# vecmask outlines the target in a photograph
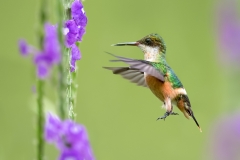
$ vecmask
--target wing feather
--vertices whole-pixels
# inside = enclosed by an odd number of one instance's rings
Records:
[[[122,56],[117,56],[113,54],[106,52],[109,54],[119,59],[115,60],[109,60],[112,62],[124,62],[130,65],[129,69],[130,68],[131,68],[139,70],[140,72],[144,72],[155,77],[164,82],[165,80],[164,75],[161,71],[156,69],[152,64],[151,66],[151,62],[143,60],[137,60],[128,58],[120,57]]]
[[[120,75],[124,78],[129,80],[134,83],[135,83],[140,86],[147,87],[147,84],[145,82],[144,75],[145,74],[137,69],[126,67],[102,67],[109,70],[111,70],[114,74],[118,74]]]

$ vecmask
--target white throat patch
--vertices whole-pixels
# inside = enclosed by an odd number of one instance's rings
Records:
[[[160,61],[158,60],[159,56],[159,48],[158,46],[154,47],[150,47],[142,44],[140,44],[138,45],[140,49],[144,52],[144,59],[147,61],[156,62]]]

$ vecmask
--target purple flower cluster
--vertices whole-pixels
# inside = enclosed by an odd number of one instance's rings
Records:
[[[209,141],[210,141],[210,149],[209,151],[212,157],[210,158],[213,160],[235,160],[240,159],[239,150],[240,152],[240,113],[238,112],[239,113],[229,115],[225,117],[222,118],[215,123],[212,128],[212,134]]]
[[[87,132],[84,126],[76,123],[71,120],[67,120],[61,121],[58,117],[48,113],[45,125],[45,137],[46,141],[50,143],[54,143],[56,146],[60,151],[60,153],[59,160],[65,160],[69,159],[74,160],[93,160],[95,159],[90,145],[88,137]]]
[[[69,20],[65,22],[64,26],[65,30],[65,36],[66,34],[65,41],[65,45],[69,48],[71,48],[71,72],[75,71],[75,63],[76,61],[81,59],[81,55],[80,51],[76,45],[76,42],[78,42],[82,41],[82,38],[85,33],[85,28],[87,24],[87,18],[83,8],[83,6],[80,0],[75,0],[72,4],[71,9],[71,13],[72,19]]]
[[[53,26],[49,24],[45,24],[45,37],[44,42],[43,51],[38,51],[32,47],[27,44],[25,40],[19,40],[19,49],[23,56],[27,56],[30,52],[34,54],[34,62],[37,68],[37,74],[40,79],[42,79],[46,78],[49,74],[50,69],[54,64],[58,64],[61,60],[60,48],[58,40],[56,26]],[[70,70],[71,72],[75,71],[75,65],[76,61],[81,59],[81,53],[76,44],[76,42],[78,42],[82,41],[82,38],[85,33],[85,28],[87,24],[87,18],[82,5],[81,1],[77,0],[75,0],[72,4],[71,9],[71,13],[72,19],[65,22],[64,25],[65,43],[66,47],[71,48],[71,53]]]
[[[234,63],[239,65],[240,57],[240,16],[238,16],[237,1],[235,0],[225,0],[221,1],[220,5],[217,11],[217,18],[218,38],[218,43],[219,49],[222,54],[223,63],[225,61],[226,63],[226,59],[230,60],[230,64]]]
[[[54,65],[59,64],[61,60],[61,56],[60,47],[57,34],[57,27],[49,24],[45,24],[45,35],[43,45],[43,50],[41,51],[39,51],[27,44],[25,40],[19,40],[19,49],[23,56],[24,55],[25,56],[31,53],[33,54],[34,63],[36,66],[37,70],[37,74],[40,79],[42,79],[46,78],[49,74],[50,70],[53,66]]]

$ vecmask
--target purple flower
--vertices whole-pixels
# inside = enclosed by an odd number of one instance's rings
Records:
[[[45,54],[46,61],[52,64],[56,64],[60,63],[61,59],[60,46],[58,39],[57,28],[56,26],[48,24],[45,24],[45,32],[44,47],[43,54]]]
[[[78,34],[78,27],[75,22],[74,20],[69,20],[65,22],[65,26],[64,26],[67,30],[67,31],[65,39],[65,44],[67,47],[71,47],[77,40]]]
[[[81,2],[82,1],[76,0],[72,3],[71,9],[71,13],[72,17],[75,21],[78,26],[85,27],[87,23],[87,18],[85,14],[85,12],[83,8],[83,6]]]
[[[81,27],[81,25],[78,30],[77,41],[82,41],[82,38],[86,31],[85,32],[85,27]]]
[[[84,126],[76,123],[71,120],[59,121],[61,120],[57,117],[50,114],[48,114],[45,126],[45,137],[46,141],[50,143],[54,143],[56,146],[60,151],[60,153],[59,160],[64,160],[72,158],[74,160],[93,160],[95,159],[92,152],[88,137],[87,132]]]
[[[81,2],[82,1],[76,0],[72,3],[71,10],[72,19],[65,22],[64,26],[66,31],[65,34],[66,35],[65,40],[65,45],[69,48],[71,48],[71,52],[72,54],[70,64],[71,65],[70,68],[71,72],[75,71],[75,65],[76,61],[81,59],[81,55],[80,52],[75,43],[78,42],[82,41],[82,38],[86,31],[85,32],[85,28],[87,24],[87,18]]]
[[[58,41],[57,30],[58,29],[54,26],[49,24],[45,24],[45,35],[44,42],[43,51],[37,54],[35,54],[34,61],[35,64],[37,68],[37,74],[39,78],[43,79],[47,77],[53,65],[58,64],[60,63],[61,59],[60,45]]]
[[[40,79],[44,79],[49,76],[49,71],[51,66],[44,61],[44,59],[43,59],[39,62],[35,62],[36,64],[37,70],[37,74]]]
[[[31,51],[34,55],[34,62],[36,66],[37,70],[37,74],[40,79],[45,79],[50,73],[51,69],[54,65],[59,64],[61,60],[60,45],[58,39],[56,26],[51,25],[49,24],[45,24],[45,36],[43,46],[43,50],[41,51],[35,51],[23,40],[19,40],[19,49],[22,54],[23,55],[27,55]],[[70,62],[69,62],[71,66],[70,67],[71,72],[75,71],[75,65],[76,61],[81,59],[81,55],[79,50],[76,45],[76,42],[78,42],[82,41],[82,38],[86,31],[85,28],[87,24],[87,18],[82,5],[81,1],[77,0],[76,0],[72,3],[71,10],[72,19],[66,21],[64,24],[65,43],[66,47],[70,48],[71,50],[71,54],[72,54]]]
[[[234,63],[239,65],[240,59],[240,16],[238,16],[237,1],[235,0],[226,0],[221,3],[219,8],[218,9],[217,20],[218,36],[218,40],[219,52],[223,54],[222,55],[223,62],[226,62],[226,60],[230,60],[230,64]]]
[[[45,139],[50,143],[56,142],[58,139],[58,135],[61,130],[61,126],[62,128],[61,123],[62,123],[60,119],[57,116],[50,114],[47,115],[47,120],[45,124]]]
[[[58,159],[61,160],[84,160],[83,156],[81,154],[74,150],[68,150],[61,152],[61,153]]]
[[[87,22],[87,18],[84,11],[82,3],[78,0],[75,0],[72,4],[71,8],[71,12],[72,18],[71,20],[66,21],[64,25],[65,29],[67,29],[65,35],[66,33],[65,43],[67,47],[71,47],[75,42],[83,40],[82,39],[82,37],[85,33],[85,29]]]
[[[240,159],[239,150],[240,152],[240,114],[238,111],[238,113],[226,116],[217,121],[213,126],[212,133],[210,140],[211,145],[210,146],[210,150],[209,150],[212,155],[211,159],[216,160],[233,160]]]
[[[23,40],[19,40],[19,46],[20,52],[24,55],[29,54],[27,53],[32,52],[34,58],[32,59],[35,61],[33,61],[36,66],[37,70],[37,76],[41,79],[42,79],[46,78],[49,74],[50,71],[53,66],[60,63],[61,59],[60,45],[58,41],[57,30],[56,26],[51,25],[49,24],[45,24],[45,35],[43,43],[43,49],[42,51],[38,51],[35,49],[31,47]]]
[[[26,41],[22,39],[21,38],[18,42],[19,50],[22,55],[25,56],[29,54],[29,46],[28,46]]]
[[[74,44],[71,49],[71,69],[70,67],[71,72],[75,71],[75,67],[76,69],[75,65],[76,61],[81,59],[81,53],[77,46],[75,45],[77,44]]]

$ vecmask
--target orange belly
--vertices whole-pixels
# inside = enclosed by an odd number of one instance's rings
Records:
[[[147,84],[150,89],[154,94],[157,97],[162,101],[166,101],[168,97],[172,100],[170,101],[176,102],[177,107],[178,107],[183,114],[184,114],[186,118],[189,118],[189,116],[187,112],[185,110],[185,105],[183,101],[184,100],[180,100],[176,101],[175,98],[180,94],[182,94],[187,95],[187,94],[184,88],[178,88],[174,89],[169,81],[167,81],[163,82],[156,78],[150,75],[145,75],[145,80]],[[171,106],[166,106],[166,110],[171,110],[172,103]]]
[[[159,98],[160,100],[164,102],[165,99],[169,97],[171,100],[175,99],[178,94],[179,94],[179,90],[177,89],[172,88],[172,86],[170,82],[168,81],[163,82],[156,78],[150,75],[145,75],[145,79],[146,83],[155,96]]]

